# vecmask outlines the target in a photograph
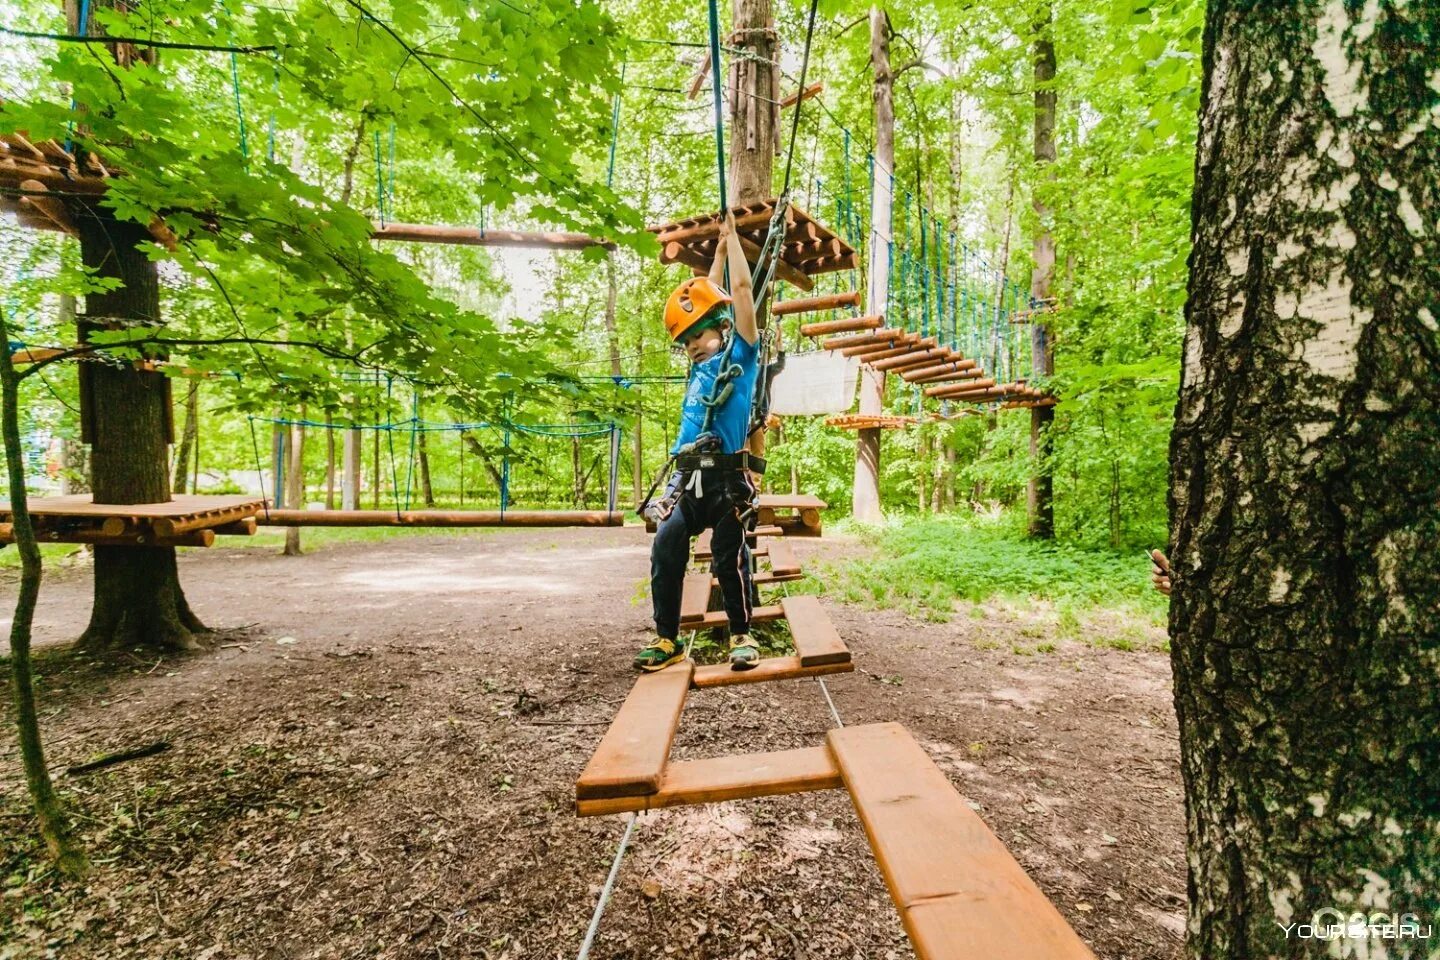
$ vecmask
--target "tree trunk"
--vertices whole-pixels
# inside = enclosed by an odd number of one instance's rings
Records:
[[[948,449],[942,436],[938,435],[934,439],[934,462],[931,491],[930,506],[930,513],[937,514],[941,512],[946,486],[946,467],[947,461],[945,455]]]
[[[191,473],[190,462],[193,453],[198,463],[196,444],[198,428],[199,398],[199,380],[193,378],[188,382],[185,405],[185,418],[179,446],[175,456],[172,487],[175,492],[182,493],[186,492],[187,481]],[[196,491],[191,487],[191,494]]]
[[[126,364],[81,364],[82,434],[91,444],[93,497],[97,503],[122,504],[164,502],[170,499],[166,451],[171,429],[167,377]],[[94,602],[90,621],[78,644],[83,648],[129,648],[190,649],[198,646],[195,634],[206,629],[189,609],[179,582],[174,547],[96,546],[94,550]],[[159,289],[156,265],[139,248],[153,242],[148,232],[137,224],[115,220],[102,207],[90,207],[76,216],[83,262],[99,276],[120,279],[123,285],[114,290],[86,295],[86,316],[78,320],[82,343],[96,332],[122,321],[141,326],[159,324]]]
[[[1417,916],[1422,937],[1440,911],[1440,745],[1440,688],[1434,672],[1440,628],[1440,310],[1440,247],[1434,215],[1440,208],[1440,129],[1434,125],[1434,73],[1440,6],[1277,0],[1257,16],[1251,2],[1210,0],[1207,11],[1183,369],[1171,450],[1172,661],[1186,795],[1190,903],[1187,953],[1191,958],[1432,957],[1433,944],[1346,929],[1351,915]],[[1342,935],[1327,943],[1315,937],[1314,925],[1340,925]]]
[[[1056,56],[1052,38],[1053,9],[1047,4],[1035,26],[1034,57],[1034,159],[1038,174],[1034,187],[1033,205],[1037,223],[1033,249],[1032,298],[1043,301],[1050,299],[1055,263],[1055,246],[1051,230],[1052,212],[1047,202],[1046,189],[1054,182],[1056,107],[1057,97],[1053,86],[1056,72]],[[1054,539],[1052,443],[1053,406],[1031,408],[1030,443],[1032,474],[1027,485],[1028,533],[1033,538]],[[1047,326],[1041,322],[1033,322],[1032,328],[1033,378],[1042,380],[1053,375],[1053,348]]]
[[[8,350],[0,361],[0,414],[14,535],[21,562],[21,573],[9,637],[12,694],[16,713],[17,738],[29,793],[35,809],[39,830],[49,855],[63,873],[75,878],[88,870],[87,858],[73,840],[69,821],[53,786],[45,759],[33,682],[33,672],[30,654],[34,612],[43,575],[42,557],[28,509],[18,410],[18,375]],[[9,331],[0,312],[0,341],[9,342]]]
[[[336,473],[336,455],[335,432],[333,428],[333,415],[327,410],[325,417],[326,428],[325,432],[326,440],[325,506],[326,510],[335,510]]]
[[[362,461],[363,447],[361,431],[351,428],[344,431],[342,442],[342,466],[341,509],[352,510],[360,509],[362,486]]]
[[[377,429],[374,432],[372,448],[373,452],[372,487],[372,509],[380,509],[383,482],[381,467],[381,450],[380,435],[381,431]]]
[[[299,423],[290,425],[287,431],[288,442],[283,450],[286,456],[285,497],[286,506],[291,509],[305,509],[306,491],[304,479],[304,454],[305,428]],[[297,556],[302,554],[300,526],[287,527],[283,556]],[[302,405],[299,419],[303,421],[306,415],[306,408]]]
[[[870,39],[870,58],[874,76],[872,91],[876,131],[871,202],[871,226],[869,263],[867,273],[867,314],[880,315],[886,312],[889,285],[893,179],[895,144],[894,137],[893,77],[889,57],[890,26],[888,16],[881,7],[871,7],[869,13]],[[883,519],[879,487],[882,430],[873,428],[858,430],[854,473],[852,514],[856,519],[867,522],[878,522]],[[862,365],[858,411],[862,414],[879,414],[883,412],[885,373]]]
[[[418,430],[416,437],[417,457],[423,502],[427,509],[434,509],[436,505],[431,473],[427,442],[428,431]]]
[[[733,42],[743,55],[731,57],[731,122],[729,186],[729,202],[733,205],[763,201],[774,194],[774,160],[781,144],[779,133],[780,70],[778,66],[781,51],[770,0],[734,0],[732,21],[734,29]],[[765,429],[763,423],[747,437],[747,450],[762,458],[765,452]],[[756,322],[763,336],[767,336],[768,306],[763,300],[757,304]],[[756,483],[763,486],[763,477],[756,477]]]

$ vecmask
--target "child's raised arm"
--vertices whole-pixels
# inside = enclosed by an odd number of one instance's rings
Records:
[[[727,210],[725,227],[722,236],[726,244],[730,273],[730,292],[733,303],[735,330],[748,344],[754,344],[758,338],[758,332],[750,269],[743,250],[732,213]]]

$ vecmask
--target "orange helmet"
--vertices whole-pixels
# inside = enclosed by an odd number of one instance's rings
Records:
[[[703,320],[714,320],[728,318],[732,297],[707,277],[694,277],[683,282],[672,292],[665,305],[664,322],[668,333],[673,341],[677,340]]]

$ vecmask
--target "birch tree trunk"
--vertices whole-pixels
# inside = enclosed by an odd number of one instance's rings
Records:
[[[1304,938],[1313,923],[1341,925],[1353,914],[1418,915],[1423,930],[1440,912],[1440,708],[1440,332],[1440,177],[1439,5],[1276,0],[1262,9],[1241,0],[1209,0],[1183,370],[1171,451],[1172,656],[1187,806],[1190,958],[1316,957],[1432,957],[1433,941],[1386,939],[1355,929],[1330,942]]]

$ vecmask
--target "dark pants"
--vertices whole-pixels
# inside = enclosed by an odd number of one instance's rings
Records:
[[[755,491],[745,474],[739,471],[701,470],[702,498],[689,491],[684,493],[671,514],[659,524],[652,546],[652,598],[656,632],[661,638],[674,639],[678,636],[683,582],[690,556],[691,539],[708,528],[713,530],[711,545],[713,560],[712,568],[721,585],[731,634],[749,633],[752,592],[749,551],[745,547],[745,529],[740,517],[748,508]]]

